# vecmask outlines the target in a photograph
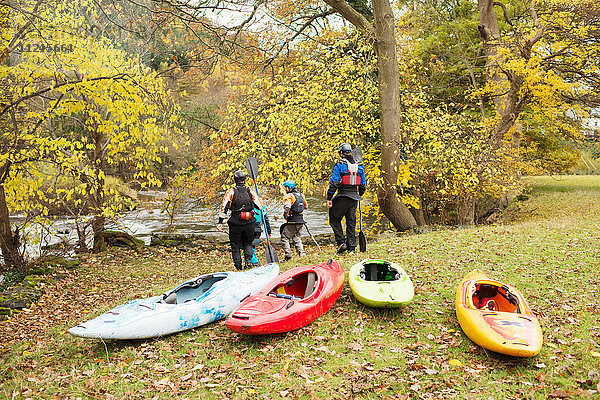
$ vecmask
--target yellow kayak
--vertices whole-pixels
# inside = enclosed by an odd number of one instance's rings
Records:
[[[521,293],[513,287],[493,279],[478,270],[473,270],[464,277],[457,290],[455,306],[458,320],[464,332],[472,341],[481,346],[492,351],[509,355],[523,357],[535,356],[540,352],[543,340],[540,325]]]

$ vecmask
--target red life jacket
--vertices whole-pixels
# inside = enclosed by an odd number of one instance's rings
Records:
[[[343,159],[339,161],[347,166],[347,171],[341,174],[341,185],[359,185],[363,183],[360,176],[359,171],[359,164],[353,164],[348,161],[349,160]]]

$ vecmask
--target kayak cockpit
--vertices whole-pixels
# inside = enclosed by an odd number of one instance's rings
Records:
[[[206,293],[218,282],[226,278],[227,274],[209,274],[207,275],[203,275],[182,284],[171,291],[164,294],[158,302],[160,303],[173,304],[180,304],[193,301],[197,299]]]
[[[283,284],[277,286],[269,292],[269,296],[290,299],[303,299],[312,295],[317,285],[317,274],[311,271],[309,272],[305,272],[292,277],[290,280]]]
[[[398,270],[393,267],[392,263],[382,260],[374,260],[363,263],[362,267],[359,274],[360,278],[366,281],[378,281],[382,282],[399,280],[401,276]]]
[[[471,288],[471,306],[474,308],[488,311],[496,311],[512,313],[521,313],[520,306],[519,297],[510,291],[507,285],[490,281],[484,282],[475,282]]]

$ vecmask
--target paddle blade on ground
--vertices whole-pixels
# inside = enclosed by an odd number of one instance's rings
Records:
[[[365,252],[366,250],[366,237],[362,229],[362,216],[361,201],[358,202],[359,212],[359,251],[361,252]]]
[[[279,261],[277,253],[275,249],[271,244],[267,244],[265,254],[267,263],[279,263]]]
[[[366,250],[366,237],[362,230],[359,233],[359,251],[361,252],[365,252]]]

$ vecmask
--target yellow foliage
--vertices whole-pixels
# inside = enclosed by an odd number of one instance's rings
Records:
[[[87,35],[88,18],[95,18],[95,3],[87,0],[50,0],[42,4],[34,15],[38,16],[35,30],[26,30],[24,35],[18,39],[11,55],[11,62],[0,65],[0,79],[11,84],[2,88],[3,96],[19,106],[12,109],[18,120],[18,131],[8,124],[2,124],[2,140],[19,142],[21,146],[10,153],[0,155],[0,163],[9,159],[14,165],[11,177],[7,182],[9,209],[34,211],[41,198],[50,201],[87,197],[90,205],[96,213],[109,216],[118,210],[122,202],[115,201],[116,192],[105,188],[109,166],[126,165],[135,169],[134,176],[143,186],[160,184],[149,171],[151,164],[160,162],[158,143],[178,122],[170,97],[161,78],[121,50],[117,49],[104,37]],[[2,36],[2,48],[30,21],[28,10],[24,9],[12,19],[10,27]],[[71,191],[58,190],[51,196],[43,195],[40,188],[57,187],[56,183],[61,180],[73,182],[72,177],[79,181]],[[46,168],[48,160],[59,167],[53,174]],[[44,45],[45,51],[33,51]],[[33,7],[34,3],[27,5],[23,3],[22,7]],[[53,180],[52,186],[46,183]]]
[[[339,49],[346,45],[354,45],[357,54],[367,52],[367,47],[348,41],[337,41],[335,49],[328,53],[297,61],[276,75],[259,78],[251,85],[237,88],[223,114],[224,121],[219,134],[211,135],[211,146],[201,157],[201,164],[207,167],[202,172],[202,186],[216,189],[231,185],[230,175],[234,170],[244,169],[246,157],[256,156],[260,164],[260,183],[275,186],[287,179],[294,179],[304,192],[313,193],[324,185],[338,156],[337,150],[340,143],[347,142],[357,145],[377,139],[379,127],[375,112],[377,105],[377,93],[375,84],[368,76],[372,73],[370,61],[358,64],[350,55],[344,55]]]

